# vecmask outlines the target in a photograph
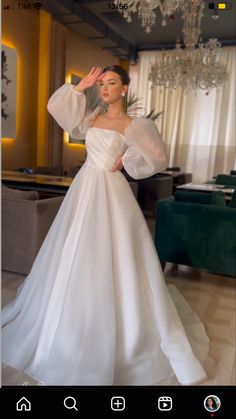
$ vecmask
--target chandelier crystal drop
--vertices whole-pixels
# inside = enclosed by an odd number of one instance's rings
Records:
[[[131,14],[138,12],[138,17],[141,21],[141,25],[147,33],[151,33],[151,28],[155,25],[156,19],[156,13],[153,11],[159,7],[159,8],[163,18],[162,26],[166,26],[166,18],[172,15],[187,1],[185,0],[125,0],[114,0],[113,2],[115,5],[117,10],[121,13],[128,23],[132,22]]]

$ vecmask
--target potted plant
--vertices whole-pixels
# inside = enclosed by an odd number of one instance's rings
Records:
[[[125,108],[127,112],[130,116],[135,117],[141,116],[152,119],[153,121],[157,119],[160,115],[164,113],[164,111],[159,112],[155,112],[153,108],[148,114],[145,114],[145,110],[141,104],[142,98],[138,97],[134,93],[130,93],[127,98],[126,102],[125,103]]]

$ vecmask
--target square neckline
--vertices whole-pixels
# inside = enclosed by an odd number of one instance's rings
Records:
[[[93,127],[89,127],[89,129],[98,129],[103,131],[114,132],[122,136],[123,137],[126,135],[124,134],[123,134],[116,130],[103,128],[99,127],[91,126]]]
[[[113,132],[117,133],[123,137],[125,137],[126,131],[132,124],[133,126],[134,120],[134,119],[133,117],[131,123],[129,123],[129,125],[125,128],[124,133],[123,135],[121,132],[120,132],[114,129],[105,128],[93,126],[89,127],[89,129],[99,129],[104,131]]]

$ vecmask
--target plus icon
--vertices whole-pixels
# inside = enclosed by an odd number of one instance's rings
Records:
[[[112,397],[111,402],[111,409],[115,411],[121,411],[125,409],[125,401],[124,397],[118,396],[114,397]]]

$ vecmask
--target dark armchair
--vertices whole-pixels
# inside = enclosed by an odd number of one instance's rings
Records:
[[[232,276],[236,276],[236,196],[233,195],[231,205],[226,205],[223,191],[208,193],[184,191],[177,191],[174,197],[158,201],[156,206],[157,210],[155,237],[155,243],[162,266],[167,262],[195,267],[196,268],[208,270],[209,272]]]

